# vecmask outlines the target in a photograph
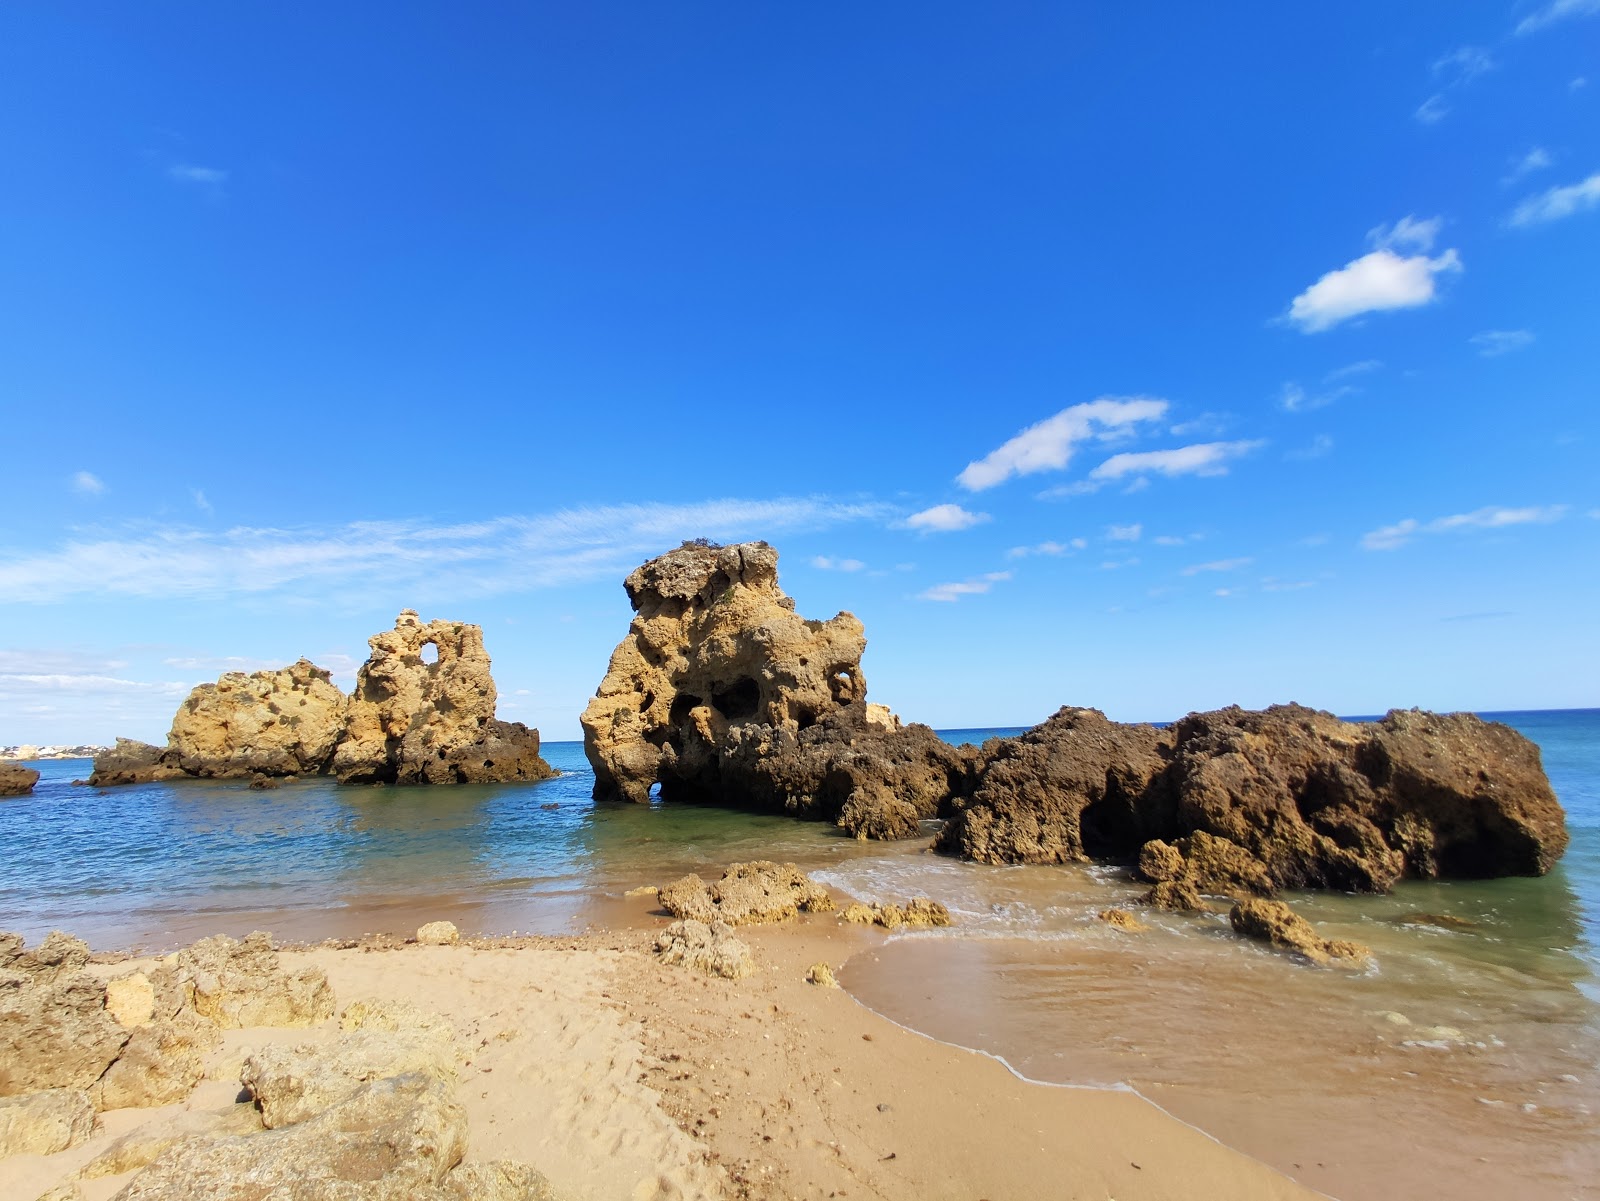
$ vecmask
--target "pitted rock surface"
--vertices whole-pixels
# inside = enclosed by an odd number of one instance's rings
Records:
[[[172,725],[163,761],[194,777],[247,778],[258,773],[269,776],[323,773],[345,726],[346,697],[331,681],[331,673],[304,659],[277,671],[227,672],[214,684],[199,684],[179,708]]]

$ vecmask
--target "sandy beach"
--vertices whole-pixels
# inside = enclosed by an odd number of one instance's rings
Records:
[[[882,934],[844,925],[830,914],[740,931],[755,951],[756,973],[739,981],[714,978],[658,963],[649,953],[652,930],[664,924],[647,898],[626,905],[627,921],[611,932],[568,938],[479,939],[452,946],[421,946],[391,938],[283,952],[284,967],[315,966],[326,971],[342,1010],[355,1000],[407,1001],[452,1021],[460,1046],[459,1091],[470,1124],[468,1162],[516,1158],[542,1170],[560,1198],[871,1198],[893,1201],[912,1198],[1277,1199],[1319,1195],[1183,1124],[1132,1093],[1026,1083],[997,1060],[911,1033],[856,1003],[846,992],[806,982],[812,963],[839,965]],[[311,1030],[231,1029],[209,1062],[205,1080],[181,1106],[104,1112],[93,1138],[62,1153],[0,1160],[0,1194],[29,1199],[69,1179],[129,1132],[168,1121],[183,1111],[220,1112],[236,1105],[240,1064],[248,1052],[273,1043],[310,1044],[337,1036],[336,1020]],[[85,1201],[112,1198],[133,1176],[123,1172],[79,1181]],[[94,965],[107,978],[142,964],[136,960]]]

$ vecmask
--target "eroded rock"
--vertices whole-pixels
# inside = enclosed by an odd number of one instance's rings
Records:
[[[53,1089],[91,1089],[128,1041],[130,1034],[105,1011],[105,985],[87,972],[67,970],[36,978],[22,972],[0,969],[0,1097]]]
[[[40,773],[36,770],[15,762],[0,760],[0,797],[8,797],[24,795],[31,792],[40,777]]]
[[[557,1201],[557,1195],[547,1178],[541,1173],[521,1162],[509,1160],[497,1160],[486,1163],[463,1163],[448,1175],[444,1184],[440,1201]]]
[[[204,1076],[207,1056],[221,1044],[222,1037],[217,1024],[186,1008],[174,1016],[135,1027],[125,1046],[91,1090],[98,1110],[159,1106],[182,1101]]]
[[[421,945],[445,946],[458,944],[461,937],[456,926],[451,922],[442,920],[426,923],[417,929],[416,941]]]
[[[791,863],[779,864],[766,861],[730,864],[719,881],[709,886],[692,873],[661,889],[659,896],[662,906],[675,916],[707,923],[718,921],[730,926],[783,921],[801,912],[827,912],[837,907],[830,893]]]
[[[1097,916],[1103,922],[1115,928],[1131,933],[1136,933],[1148,931],[1150,927],[1131,912],[1120,908],[1109,908],[1099,912]]]
[[[744,978],[754,972],[754,963],[750,948],[733,935],[727,924],[715,921],[710,924],[694,919],[684,919],[671,924],[655,938],[654,949],[657,958],[667,965],[681,965],[709,975],[730,979]]]
[[[95,1109],[87,1093],[83,1089],[57,1088],[0,1098],[0,1159],[19,1154],[53,1155],[83,1141],[93,1133],[95,1122]]]
[[[248,1134],[263,1130],[259,1114],[252,1103],[239,1103],[220,1111],[184,1111],[138,1127],[116,1140],[79,1171],[81,1179],[93,1179],[130,1172],[145,1167],[166,1151],[190,1139]]]
[[[465,1153],[467,1116],[446,1085],[429,1076],[418,1074],[369,1082],[341,1102],[297,1125],[243,1136],[189,1138],[164,1152],[117,1194],[117,1201],[255,1201],[272,1196],[302,1201],[411,1201],[443,1186]]]
[[[952,920],[946,905],[926,897],[915,897],[904,906],[891,903],[852,903],[841,914],[842,919],[853,923],[878,926],[886,929],[942,927],[952,925]]]
[[[1229,915],[1232,928],[1242,936],[1268,942],[1276,948],[1297,954],[1316,965],[1363,966],[1371,956],[1370,948],[1348,940],[1333,940],[1322,938],[1311,924],[1281,901],[1251,897],[1234,905]]]
[[[268,1045],[246,1058],[239,1080],[254,1097],[264,1127],[276,1129],[304,1121],[341,1102],[371,1081],[417,1073],[448,1085],[456,1080],[456,1048],[446,1026],[437,1025],[424,1028],[358,1028],[342,1034],[330,1043],[293,1046]]]
[[[270,777],[324,772],[344,730],[347,699],[331,681],[331,673],[302,658],[290,666],[276,670],[224,673],[215,684],[199,684],[180,706],[172,724],[163,761],[191,776],[233,778]]]
[[[135,740],[118,737],[114,745],[96,754],[88,784],[97,787],[111,787],[182,778],[185,773],[178,767],[165,761],[166,748]]]
[[[283,968],[269,934],[257,931],[238,941],[224,934],[202,940],[170,957],[151,973],[158,1001],[157,1012],[170,1017],[186,1004],[224,1029],[257,1026],[303,1027],[314,1025],[334,1015],[334,993],[322,969],[307,967],[291,972]]]

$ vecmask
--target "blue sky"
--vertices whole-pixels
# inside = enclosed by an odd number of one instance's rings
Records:
[[[1350,714],[1406,705],[1477,709],[1600,705],[1600,419],[1600,0],[1516,3],[1144,5],[501,6],[115,3],[0,6],[0,392],[8,438],[0,491],[0,742],[159,738],[186,689],[221,672],[313,657],[347,685],[371,635],[403,608],[484,624],[506,715],[567,739],[629,617],[621,576],[684,537],[766,538],[782,551],[782,582],[810,617],[849,608],[866,622],[871,696],[938,727],[1033,723],[1067,702],[1135,720],[1292,699]]]

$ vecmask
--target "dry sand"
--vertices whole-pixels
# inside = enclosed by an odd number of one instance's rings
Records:
[[[474,940],[470,946],[423,947],[380,940],[349,949],[286,952],[289,967],[308,961],[327,970],[342,1008],[357,999],[404,999],[453,1019],[469,1061],[462,1069],[460,1095],[470,1115],[470,1159],[517,1158],[542,1169],[566,1201],[691,1198],[1024,1201],[1031,1198],[1172,1201],[1311,1198],[1319,1195],[1168,1116],[1133,1093],[1050,1087],[1022,1081],[997,1060],[912,1034],[855,1003],[847,993],[806,982],[807,968],[820,960],[836,967],[882,933],[841,924],[832,914],[739,932],[756,950],[757,972],[742,981],[710,979],[656,963],[649,955],[650,929],[665,924],[642,899],[627,906],[628,928],[579,938]],[[230,1030],[205,1082],[182,1107],[107,1113],[92,1141],[57,1156],[0,1160],[0,1197],[28,1200],[76,1170],[126,1131],[185,1109],[221,1109],[234,1101],[243,1054],[260,1044],[332,1037],[328,1030]],[[130,1176],[83,1181],[86,1201],[109,1199]]]

